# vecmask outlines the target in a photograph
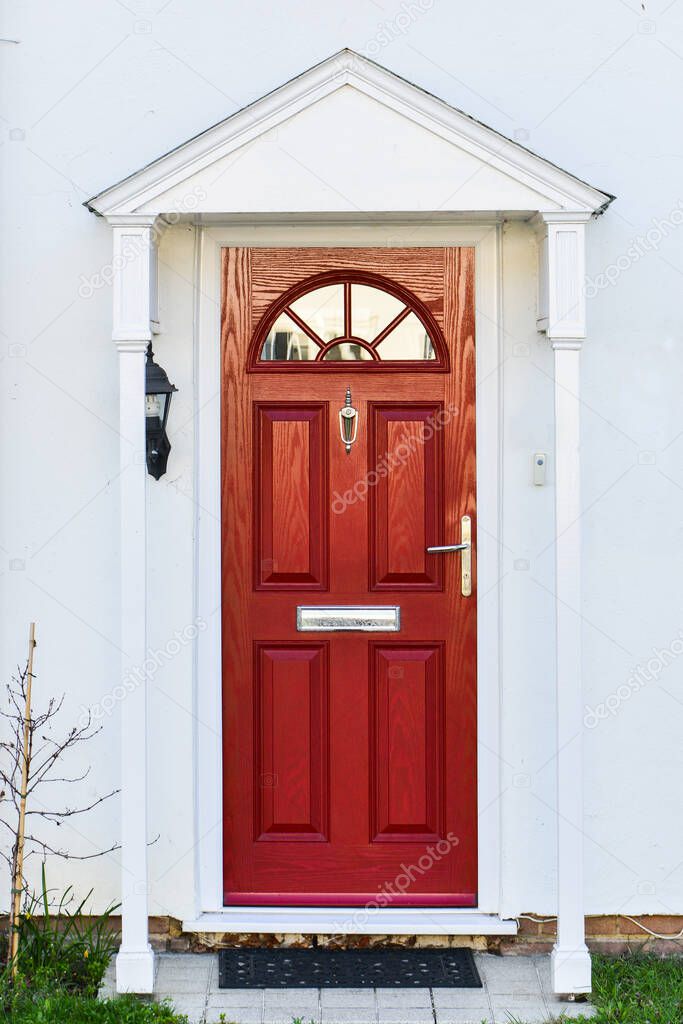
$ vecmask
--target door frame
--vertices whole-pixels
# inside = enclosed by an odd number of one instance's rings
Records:
[[[494,218],[478,223],[460,223],[452,219],[437,222],[375,215],[370,223],[361,218],[308,222],[300,218],[228,223],[197,228],[195,255],[194,369],[197,422],[195,434],[195,613],[205,627],[198,634],[195,655],[194,734],[196,920],[184,922],[184,930],[295,931],[327,931],[326,918],[342,916],[332,907],[324,917],[319,908],[223,907],[222,846],[221,640],[220,385],[221,248],[229,246],[374,247],[474,246],[475,250],[476,360],[476,445],[478,532],[477,724],[478,732],[478,847],[479,902],[477,908],[447,908],[435,917],[433,909],[384,908],[357,915],[350,930],[374,933],[428,933],[458,930],[457,916],[471,933],[468,915],[498,915],[501,909],[502,816],[501,812],[500,693],[501,605],[500,590],[502,535],[502,438],[500,429],[502,400],[502,353],[501,260],[502,222]],[[491,920],[489,929],[479,920],[476,933],[515,931],[514,923]],[[239,911],[239,929],[228,925],[228,916]]]

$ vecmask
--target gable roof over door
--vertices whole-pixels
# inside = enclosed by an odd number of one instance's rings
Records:
[[[613,198],[412,84],[350,50],[343,50],[85,202],[90,211],[106,216],[175,213],[179,215],[347,213],[497,213],[523,217],[540,212],[601,213]]]

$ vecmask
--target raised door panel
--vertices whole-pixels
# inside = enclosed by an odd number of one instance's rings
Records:
[[[442,407],[439,403],[390,405],[371,403],[368,416],[370,433],[368,478],[375,484],[370,490],[370,524],[369,565],[370,585],[373,590],[421,591],[442,589],[442,558],[427,554],[426,547],[439,543],[443,530],[443,448],[440,424]]]
[[[323,404],[288,405],[280,403],[255,403],[254,509],[255,521],[254,565],[255,587],[259,590],[322,590],[327,588],[328,571],[327,482],[327,406]]]
[[[441,645],[388,645],[372,644],[370,654],[370,685],[371,739],[370,762],[371,786],[371,831],[374,842],[424,842],[441,838],[444,830],[444,714],[443,662]]]
[[[275,645],[257,644],[255,654],[255,679],[254,724],[256,757],[255,788],[255,839],[263,841],[326,841],[329,809],[328,785],[329,767],[328,681],[327,645]]]

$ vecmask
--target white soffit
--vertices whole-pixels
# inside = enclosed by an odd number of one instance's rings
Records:
[[[590,214],[601,212],[612,198],[353,51],[344,50],[187,142],[84,204],[99,215],[264,213],[487,212],[520,214],[570,212]]]

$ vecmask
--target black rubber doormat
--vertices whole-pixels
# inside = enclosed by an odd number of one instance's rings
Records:
[[[470,949],[460,948],[445,951],[439,949],[401,950],[389,949],[335,950],[278,948],[274,949],[226,949],[219,951],[219,988],[353,988],[376,987],[397,988],[430,987],[481,988],[482,984]]]

